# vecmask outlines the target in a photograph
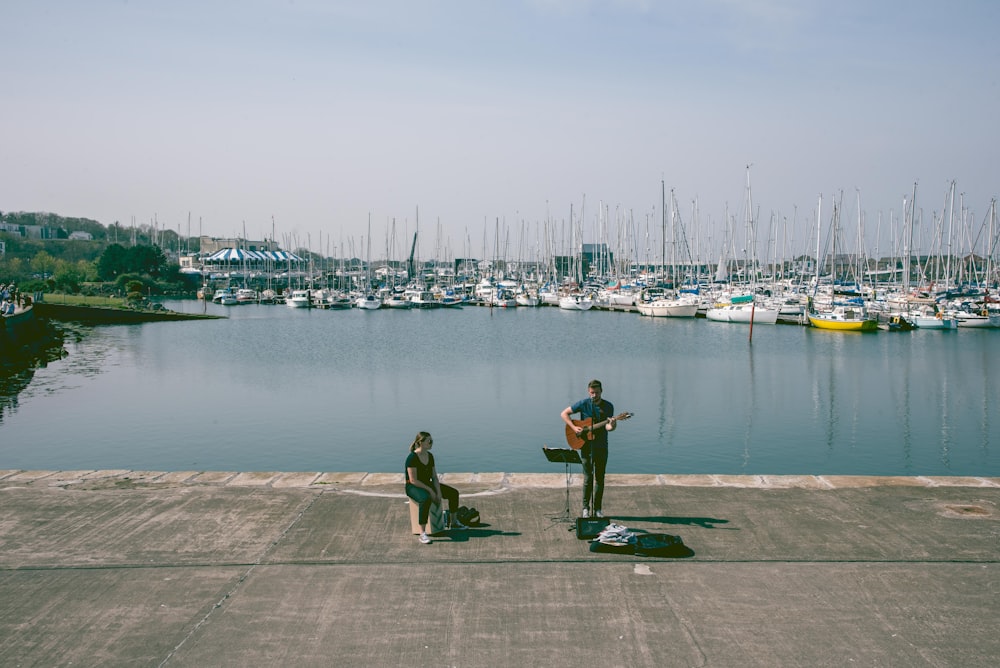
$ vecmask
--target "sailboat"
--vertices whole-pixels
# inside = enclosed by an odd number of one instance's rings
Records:
[[[570,247],[574,254],[571,261],[573,265],[572,271],[575,281],[565,289],[561,289],[558,304],[559,308],[565,310],[586,311],[592,309],[595,304],[591,295],[582,291],[579,287],[583,285],[583,244],[575,244],[576,234],[576,228],[574,220],[572,203],[570,209]],[[581,227],[579,238],[583,236]],[[583,208],[581,206],[581,221]]]
[[[750,170],[747,166],[746,231],[748,238],[748,247],[751,253],[747,269],[749,273],[750,289],[749,293],[729,296],[728,301],[721,301],[706,310],[706,319],[721,322],[762,324],[776,324],[780,309],[772,305],[758,304],[754,292],[757,271],[756,250],[756,240],[753,223],[752,202],[750,182]]]
[[[559,300],[559,309],[584,311],[589,310],[594,306],[594,302],[590,295],[586,295],[581,293],[563,295]]]
[[[810,297],[808,302],[807,317],[811,326],[820,329],[840,331],[857,331],[861,332],[878,331],[878,319],[869,316],[863,303],[843,303],[835,301],[834,292],[831,288],[830,303],[821,309],[816,308],[814,298]],[[816,268],[816,284],[814,292],[818,291],[822,264],[820,253],[820,236],[822,197],[820,197],[817,208],[817,245]],[[836,249],[836,241],[838,233],[838,208],[835,201],[833,217],[833,248]],[[831,277],[835,274],[834,267],[835,251],[831,256]]]
[[[530,290],[522,284],[515,293],[515,301],[517,306],[528,307],[536,307],[541,304],[541,300],[537,292]]]
[[[661,298],[648,301],[636,301],[636,308],[641,315],[656,317],[695,317],[699,306],[699,299],[693,295],[685,295],[674,298]]]
[[[517,306],[528,307],[535,307],[539,306],[541,302],[537,294],[533,294],[525,290],[515,293],[515,299]]]
[[[696,317],[699,305],[699,298],[693,294],[685,294],[678,296],[670,296],[664,295],[653,298],[648,297],[648,291],[644,291],[635,302],[636,308],[641,315],[653,317]],[[665,184],[661,179],[661,239],[666,237]],[[673,273],[672,283],[676,286],[677,281],[676,252],[676,232],[672,229],[673,247],[671,262]],[[665,264],[665,260],[661,260],[661,264]],[[676,218],[672,215],[672,222]]]
[[[864,306],[858,306],[837,304],[821,312],[810,311],[807,315],[809,321],[812,326],[821,329],[843,331],[875,331],[879,328],[877,319],[867,315]]]
[[[737,323],[772,324],[777,323],[778,309],[773,307],[756,305],[752,294],[732,296],[728,302],[718,302],[706,311],[706,318],[713,321]]]
[[[366,263],[367,275],[366,286],[368,290],[366,293],[356,299],[355,304],[356,307],[363,310],[376,310],[382,308],[382,300],[372,291],[371,254],[371,217],[369,213],[368,227],[367,248],[367,258]]]
[[[355,304],[357,308],[365,310],[376,310],[381,308],[382,303],[379,297],[373,293],[368,293],[357,298]]]

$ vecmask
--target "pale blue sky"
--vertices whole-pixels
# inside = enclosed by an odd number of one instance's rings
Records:
[[[933,214],[943,210],[951,179],[964,195],[971,227],[979,228],[999,187],[1000,3],[992,1],[624,0],[392,1],[248,0],[239,2],[7,0],[0,5],[0,82],[4,96],[0,142],[0,211],[44,211],[126,224],[156,220],[175,231],[207,234],[265,236],[287,239],[321,250],[351,246],[357,256],[371,216],[373,256],[382,256],[392,219],[399,239],[412,235],[418,206],[422,255],[483,255],[484,236],[492,249],[498,218],[514,253],[523,229],[535,249],[547,218],[567,237],[564,221],[584,205],[584,241],[599,241],[598,204],[608,206],[610,243],[622,237],[614,221],[631,213],[634,232],[659,229],[660,180],[676,194],[687,236],[713,256],[722,240],[726,212],[741,222],[749,163],[760,237],[791,245],[790,252],[814,251],[816,199],[822,194],[824,229],[841,190],[846,240],[856,238],[858,192],[871,251],[890,252],[890,214],[898,219],[915,181],[924,224],[917,237],[930,244]],[[768,233],[771,218],[790,224]]]

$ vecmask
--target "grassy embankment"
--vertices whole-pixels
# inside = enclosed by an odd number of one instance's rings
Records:
[[[127,308],[126,300],[121,297],[93,296],[63,293],[45,293],[43,301],[50,304],[61,304],[83,306],[107,307],[114,308]]]

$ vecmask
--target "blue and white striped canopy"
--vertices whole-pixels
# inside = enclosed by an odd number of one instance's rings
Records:
[[[205,258],[204,262],[241,262],[245,261],[254,262],[301,262],[302,258],[292,253],[285,251],[255,251],[236,248],[226,248],[218,251]]]

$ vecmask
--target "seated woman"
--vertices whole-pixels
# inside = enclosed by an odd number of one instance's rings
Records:
[[[440,506],[443,498],[448,500],[447,528],[461,529],[468,528],[455,516],[459,505],[459,490],[439,482],[435,467],[434,458],[430,451],[434,440],[429,433],[420,431],[410,446],[410,453],[406,458],[404,470],[405,478],[405,493],[419,508],[418,522],[421,530],[419,537],[420,542],[426,544],[431,542],[426,530],[431,505],[436,504]]]

